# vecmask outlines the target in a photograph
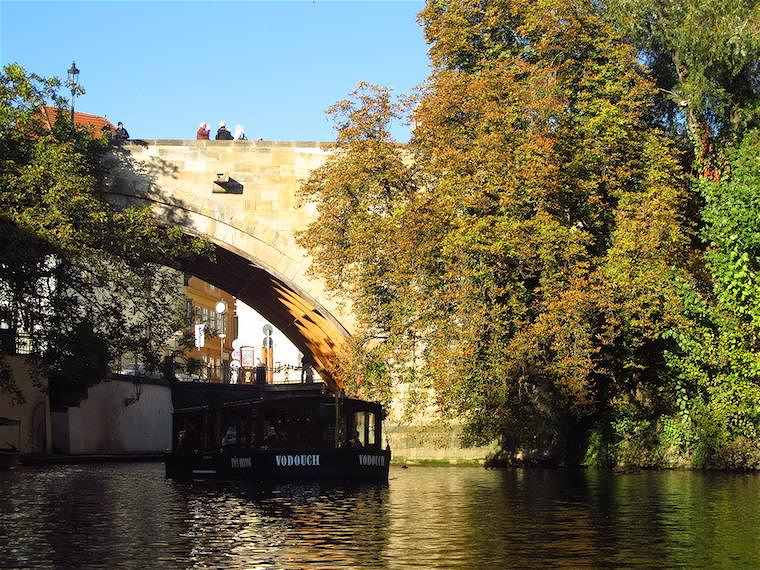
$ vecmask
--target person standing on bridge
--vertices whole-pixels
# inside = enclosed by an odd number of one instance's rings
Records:
[[[129,134],[121,122],[117,122],[117,127],[114,133],[114,139],[118,141],[125,141],[129,139]]]
[[[196,140],[210,140],[210,130],[207,123],[203,121],[199,127],[196,134]]]
[[[226,123],[223,121],[221,121],[218,130],[216,134],[215,140],[234,140],[232,135],[226,127]]]
[[[314,363],[312,359],[309,355],[303,355],[301,363],[301,383],[314,383],[314,374],[313,367]]]

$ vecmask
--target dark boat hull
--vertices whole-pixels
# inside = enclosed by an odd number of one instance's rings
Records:
[[[9,450],[0,450],[0,470],[10,470],[15,468],[19,464],[20,458],[20,452],[16,450]]]
[[[272,450],[226,449],[222,452],[200,453],[170,453],[165,456],[166,476],[175,479],[259,480],[293,481],[300,480],[387,481],[391,456],[390,450],[358,450],[354,449],[306,450],[288,449]]]

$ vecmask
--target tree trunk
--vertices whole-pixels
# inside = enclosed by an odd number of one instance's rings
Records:
[[[687,127],[694,144],[696,165],[701,177],[714,181],[720,180],[720,173],[716,166],[715,146],[713,142],[713,137],[706,119],[703,114],[695,111],[692,101],[686,99],[684,102],[686,106],[686,113]],[[679,82],[683,86],[688,72],[676,53],[673,58]]]

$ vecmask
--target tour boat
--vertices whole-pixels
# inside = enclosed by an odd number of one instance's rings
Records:
[[[165,458],[166,474],[171,479],[283,480],[309,480],[387,481],[391,456],[390,448],[382,448],[382,420],[385,412],[379,403],[350,398],[328,392],[322,383],[302,384],[235,385],[183,383],[174,386],[174,448]]]

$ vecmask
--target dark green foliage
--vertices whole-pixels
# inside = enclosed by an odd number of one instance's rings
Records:
[[[108,180],[108,158],[113,149],[107,135],[73,127],[57,91],[59,81],[28,74],[19,65],[7,65],[0,76],[0,313],[12,328],[31,337],[31,357],[59,390],[79,390],[104,378],[110,364],[126,353],[139,356],[149,373],[158,372],[164,355],[180,353],[185,322],[180,274],[162,267],[182,258],[206,254],[209,248],[205,242],[186,238],[181,230],[158,219],[149,208],[114,209],[103,196]],[[45,105],[58,106],[57,120],[52,125],[40,110]],[[4,391],[14,392],[11,381]]]
[[[705,259],[712,287],[701,290],[683,288],[689,323],[671,332],[678,347],[669,357],[678,393],[676,402],[687,428],[693,426],[694,433],[686,432],[694,441],[701,462],[708,462],[725,445],[731,445],[739,438],[751,442],[760,442],[760,265],[760,132],[752,131],[746,135],[741,145],[731,153],[731,168],[719,182],[703,181],[701,185],[706,204],[703,213],[704,227],[702,234],[707,244]]]

